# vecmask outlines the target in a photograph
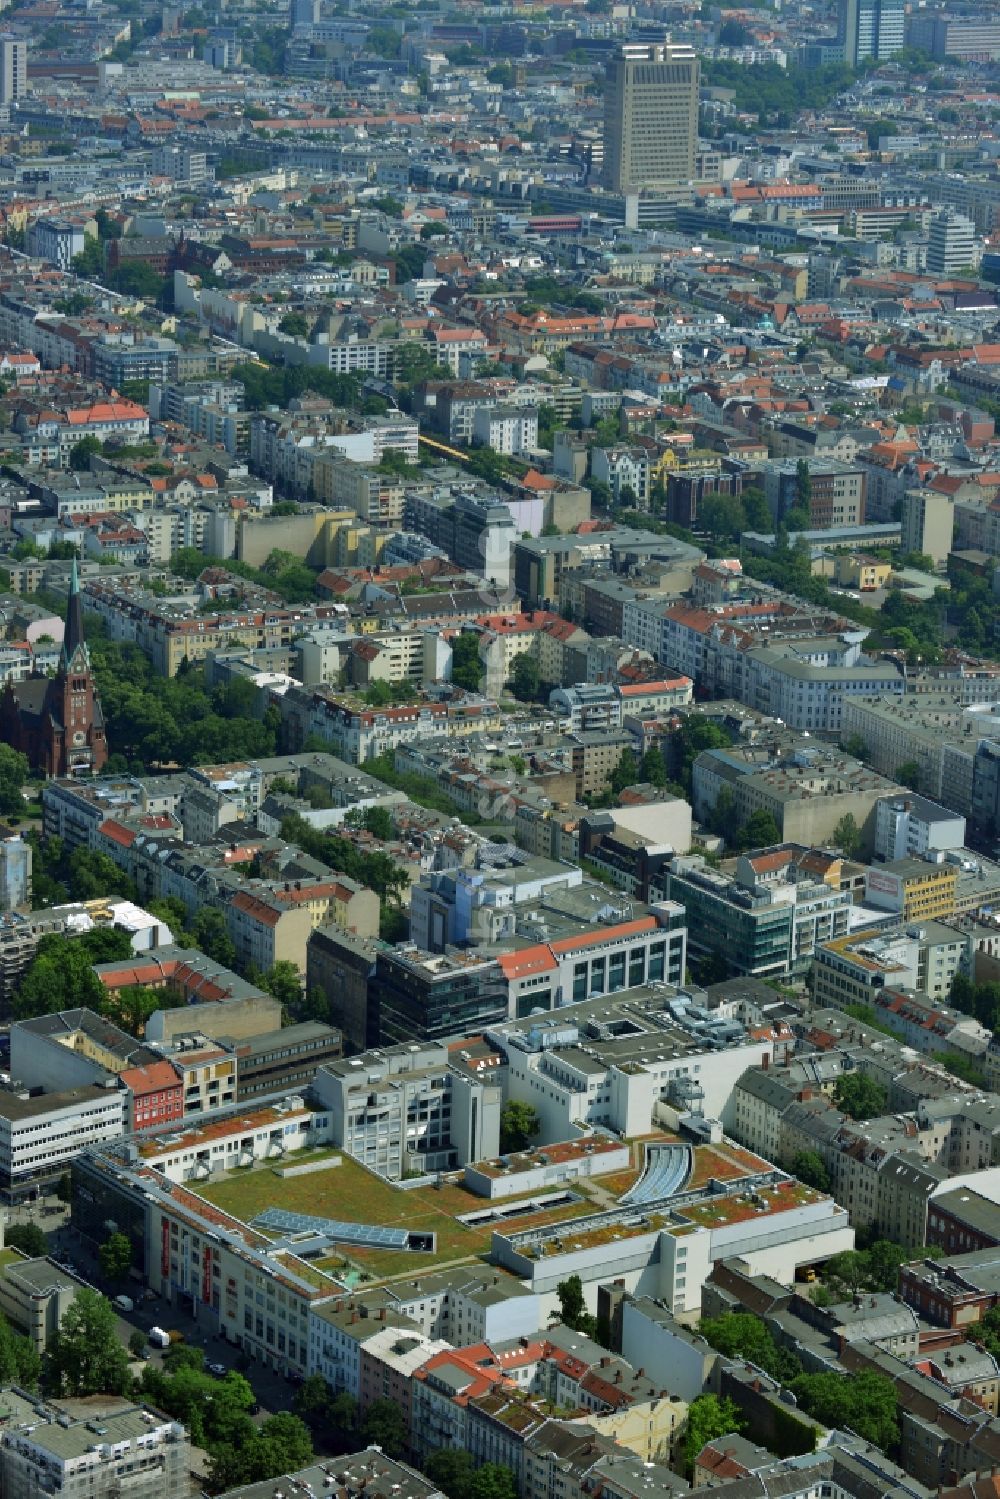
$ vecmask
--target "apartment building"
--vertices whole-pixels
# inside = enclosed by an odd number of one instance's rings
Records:
[[[637,508],[648,508],[651,478],[651,464],[649,452],[643,447],[621,445],[608,448],[594,447],[591,459],[593,478],[607,486],[611,493],[615,504],[631,504]]]
[[[865,878],[866,901],[869,905],[895,913],[906,923],[918,923],[928,920],[948,920],[955,916],[957,909],[958,867],[952,863],[930,863],[924,859],[905,857],[867,870]]]
[[[807,504],[809,520],[807,529],[816,530],[863,525],[865,518],[866,475],[863,470],[843,462],[814,458],[805,458],[809,479]],[[764,464],[763,471],[765,496],[776,524],[781,524],[786,514],[802,504],[800,475],[797,461]]]
[[[930,920],[919,927],[908,928],[899,926],[883,930],[864,930],[818,945],[810,978],[814,1002],[842,1009],[845,1004],[871,1004],[878,991],[886,987],[914,989],[933,998],[945,999],[957,972],[970,970],[971,962],[971,937],[967,932]]]
[[[472,427],[472,439],[474,444],[489,447],[494,451],[509,456],[518,456],[538,450],[538,412],[524,407],[498,405],[482,407],[475,411]]]
[[[185,1499],[189,1492],[190,1445],[183,1425],[125,1401],[112,1399],[109,1408],[85,1417],[68,1416],[60,1405],[34,1407],[13,1391],[5,1391],[5,1401],[11,1408],[11,1416],[0,1435],[0,1469],[5,1493],[13,1499],[36,1499],[39,1494],[56,1491],[70,1499],[89,1499],[94,1496],[121,1492],[124,1487],[136,1499]]]
[[[307,618],[314,620],[338,618],[336,605],[310,604],[308,611],[284,609],[248,610],[203,614],[149,596],[128,594],[115,585],[98,580],[85,586],[87,608],[99,615],[107,625],[112,638],[132,640],[149,656],[154,669],[161,675],[174,676],[183,661],[198,662],[215,653],[241,646],[253,650],[290,646]]]
[[[333,1143],[379,1174],[398,1180],[410,1173],[449,1170],[498,1153],[501,1094],[499,1084],[475,1076],[450,1055],[445,1045],[411,1042],[324,1065],[315,1076],[315,1095],[330,1112]]]
[[[300,1091],[312,1084],[320,1067],[340,1057],[343,1048],[340,1030],[317,1022],[303,1022],[235,1043],[232,1048],[236,1059],[238,1101],[253,1100],[266,1095],[273,1097],[290,1090]]]
[[[848,627],[846,622],[812,613],[779,598],[700,609],[685,603],[665,603],[656,597],[637,597],[622,606],[622,636],[628,643],[648,652],[660,663],[689,677],[709,696],[733,697],[795,729],[816,733],[839,733],[847,705],[861,695],[903,693],[904,679],[893,663],[867,661],[860,652],[864,633]]]
[[[93,1144],[121,1137],[125,1128],[126,1100],[125,1093],[92,1086],[75,1088],[34,1097],[23,1097],[13,1092],[0,1092],[0,1180],[13,1197],[32,1192],[62,1173],[79,1152]]]
[[[15,1023],[10,1030],[10,1074],[27,1087],[48,1093],[75,1087],[121,1088],[125,1090],[125,1125],[129,1131],[172,1122],[184,1114],[182,1081],[172,1066],[151,1049],[88,1009],[80,1009]]]
[[[548,537],[521,538],[513,543],[513,578],[516,592],[527,607],[535,607],[559,598],[563,574],[597,564],[607,565],[616,573],[625,572],[642,560],[657,563],[661,576],[660,587],[664,592],[681,593],[690,588],[695,570],[704,560],[705,553],[696,547],[670,537],[660,537],[648,532],[616,526],[606,531]]]
[[[523,922],[535,919],[526,909],[552,892],[579,891],[585,883],[582,870],[513,850],[506,857],[497,855],[491,846],[479,846],[469,867],[430,872],[411,891],[411,939],[418,948],[441,953],[448,945],[495,945],[522,927]],[[585,882],[590,892],[597,894],[597,888],[589,881]]]
[[[533,1016],[488,1030],[487,1041],[506,1058],[508,1096],[531,1103],[540,1115],[540,1143],[571,1140],[581,1128],[601,1126],[630,1135],[646,1132],[659,1102],[727,1122],[732,1117],[733,1091],[746,1066],[771,1062],[789,1038],[781,1029],[742,1023],[734,1009],[723,1014],[709,1009],[700,990],[646,983],[617,996],[609,993],[550,1016]]]
[[[374,970],[366,982],[366,1036],[371,1044],[387,1045],[443,1040],[458,1034],[470,1035],[507,1018],[509,1011],[509,983],[496,959],[476,952],[451,948],[440,954],[426,953],[411,945],[389,949],[380,947],[375,955]]]
[[[194,1308],[196,1316],[250,1358],[283,1372],[307,1372],[310,1310],[312,1303],[337,1292],[336,1282],[286,1248],[275,1249],[244,1223],[216,1208],[186,1186],[149,1163],[157,1157],[158,1141],[142,1154],[123,1146],[116,1150],[86,1151],[74,1161],[73,1225],[96,1247],[106,1238],[106,1223],[110,1217],[133,1239],[144,1259],[147,1284],[170,1306],[176,1303]],[[185,1144],[187,1151],[234,1169],[243,1155],[240,1142],[249,1132],[245,1121],[237,1120],[230,1138],[215,1137]],[[286,1121],[299,1130],[291,1108],[278,1104],[264,1130],[263,1152],[270,1155],[283,1138]],[[322,1140],[329,1117],[312,1114],[310,1124]],[[183,1165],[176,1174],[194,1174],[193,1165]]]
[[[447,731],[449,712],[446,704],[430,702],[379,708],[366,708],[339,698],[328,688],[291,688],[282,701],[282,716],[303,742],[311,734],[316,734],[330,744],[334,752],[352,764],[362,764],[372,757],[419,739],[426,739]]]
[[[874,849],[877,809],[895,789],[894,783],[841,752],[803,739],[769,753],[756,744],[701,752],[692,768],[692,802],[695,817],[704,822],[711,817],[722,795],[731,799],[733,826],[743,826],[756,811],[770,813],[784,842],[806,849],[828,846],[839,823],[850,814],[861,835],[860,853]]]
[[[273,883],[255,882],[236,890],[224,908],[228,928],[243,963],[252,963],[260,972],[268,972],[278,960],[293,961],[304,973],[306,948],[310,932],[320,926],[333,923],[362,936],[377,936],[379,920],[378,895],[343,875],[332,879],[318,876],[307,879]]]
[[[933,682],[910,684],[905,694],[854,697],[845,703],[840,727],[843,740],[857,736],[866,746],[865,760],[877,770],[892,777],[900,766],[916,765],[918,791],[961,816],[972,816],[975,797],[975,762],[978,743],[1000,737],[1000,722],[984,694],[990,691],[990,684],[959,680],[940,686]]]
[[[362,1350],[370,1338],[385,1328],[395,1328],[404,1336],[409,1335],[447,1345],[492,1345],[508,1339],[534,1338],[543,1322],[539,1298],[511,1276],[470,1266],[421,1275],[418,1280],[396,1280],[374,1290],[339,1295],[313,1305],[310,1330],[310,1372],[321,1372],[335,1390],[345,1389],[356,1396],[360,1396]]]
[[[852,900],[848,891],[832,888],[789,848],[742,856],[732,878],[710,868],[701,856],[674,859],[663,872],[665,893],[684,907],[687,915],[691,953],[703,956],[720,955],[733,973],[761,977],[789,977],[808,973],[818,945],[848,933]]]
[[[964,848],[966,836],[966,818],[914,793],[907,794],[881,799],[876,804],[873,854],[876,860],[889,862],[907,857],[916,857]]]

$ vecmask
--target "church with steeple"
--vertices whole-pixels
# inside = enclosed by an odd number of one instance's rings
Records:
[[[34,675],[16,684],[8,680],[0,697],[0,733],[8,744],[27,756],[31,768],[51,777],[86,776],[101,772],[108,757],[103,715],[95,684],[83,628],[83,614],[77,565],[74,559],[63,641],[58,670],[54,676]]]

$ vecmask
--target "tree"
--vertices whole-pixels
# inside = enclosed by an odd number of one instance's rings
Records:
[[[737,823],[736,814],[735,799],[730,788],[724,785],[718,795],[715,803],[708,815],[706,820],[709,831],[728,841],[732,836]]]
[[[897,767],[894,773],[894,778],[899,784],[912,790],[919,790],[921,782],[921,771],[918,763],[914,761],[907,761]]]
[[[103,450],[101,442],[93,435],[85,435],[70,449],[69,462],[70,469],[76,472],[87,471],[90,466],[90,457],[101,454]]]
[[[626,747],[623,751],[618,764],[612,772],[609,778],[609,784],[612,791],[618,794],[637,783],[638,775],[638,765],[634,753],[630,748]]]
[[[480,655],[480,638],[477,632],[463,631],[452,641],[452,683],[470,692],[478,692],[485,667]]]
[[[954,1050],[931,1052],[931,1059],[947,1071],[976,1088],[986,1089],[986,1078],[982,1067],[970,1055]]]
[[[885,1113],[888,1100],[887,1090],[873,1079],[859,1072],[850,1072],[838,1078],[834,1088],[834,1100],[837,1106],[855,1120],[865,1120],[876,1118]]]
[[[538,665],[533,656],[525,651],[515,658],[512,666],[509,686],[515,697],[522,701],[534,701],[538,696],[540,685],[540,675]]]
[[[293,1412],[315,1431],[321,1431],[331,1423],[331,1410],[334,1399],[333,1389],[322,1375],[314,1374],[307,1377],[296,1391],[292,1404]]]
[[[694,761],[701,752],[708,749],[731,747],[732,739],[723,729],[709,719],[700,714],[693,713],[686,717],[670,738],[669,747],[673,777],[688,795],[691,790],[691,774]]]
[[[801,1364],[796,1356],[777,1346],[770,1331],[758,1317],[744,1312],[729,1312],[713,1318],[702,1319],[699,1328],[700,1333],[717,1351],[730,1358],[747,1360],[777,1378],[784,1380],[801,1372]]]
[[[79,277],[88,278],[99,275],[104,267],[104,252],[102,244],[98,238],[87,236],[85,240],[84,249],[72,258],[72,268]]]
[[[513,1472],[505,1465],[494,1463],[486,1463],[479,1467],[472,1476],[468,1491],[468,1499],[517,1499],[517,1488]]]
[[[194,1361],[173,1358],[168,1367],[160,1368],[152,1364],[146,1364],[141,1377],[142,1391],[159,1407],[187,1426],[194,1441],[214,1453],[224,1446],[244,1445],[255,1433],[248,1414],[254,1400],[253,1390],[241,1374],[231,1370],[222,1380],[216,1380]]]
[[[305,1467],[312,1461],[314,1454],[308,1429],[297,1416],[283,1412],[268,1418],[257,1431],[244,1414],[241,1418],[242,1427],[237,1440],[210,1442],[212,1460],[209,1472],[208,1485],[210,1491],[216,1493],[235,1487],[255,1484]]]
[[[580,1332],[592,1339],[597,1338],[597,1318],[586,1310],[582,1282],[579,1275],[573,1275],[557,1285],[557,1294],[560,1304],[560,1314],[564,1325]]]
[[[388,1457],[399,1458],[405,1450],[408,1438],[407,1426],[401,1410],[394,1401],[387,1399],[377,1399],[368,1407],[361,1425],[361,1434],[367,1442],[378,1445]]]
[[[736,539],[746,527],[744,509],[738,496],[715,493],[706,494],[698,505],[698,525],[712,536],[727,541]]]
[[[504,1104],[500,1116],[500,1150],[504,1155],[524,1150],[533,1136],[537,1133],[540,1125],[538,1113],[531,1104],[511,1099]]]
[[[391,841],[396,833],[391,811],[385,806],[371,806],[363,809],[360,813],[356,812],[349,813],[345,820],[349,826],[363,829],[382,842]]]
[[[881,117],[866,124],[866,136],[869,151],[877,151],[880,137],[895,136],[898,132],[898,124],[893,119]]]
[[[330,1423],[332,1427],[346,1435],[350,1435],[356,1431],[358,1424],[358,1403],[356,1399],[350,1392],[345,1390],[338,1393],[333,1399],[330,1406]]]
[[[743,23],[736,20],[727,20],[720,26],[718,38],[719,45],[725,47],[740,47],[745,46],[750,37],[748,29]]]
[[[11,1224],[5,1228],[5,1242],[7,1246],[18,1250],[30,1257],[34,1258],[47,1256],[49,1252],[47,1236],[36,1223]]]
[[[580,1318],[586,1311],[582,1282],[580,1275],[573,1275],[558,1284],[556,1289],[560,1305],[560,1314],[562,1322],[570,1328],[575,1328]]]
[[[296,964],[289,960],[278,960],[265,977],[264,988],[285,1007],[293,1008],[300,1002],[302,994],[302,980]]]
[[[94,960],[82,939],[51,934],[42,938],[35,955],[14,993],[12,1007],[16,1019],[27,1019],[78,1007],[85,1007],[100,1011],[105,1001],[106,991],[91,967]]]
[[[734,1402],[728,1397],[720,1398],[712,1394],[702,1394],[690,1404],[684,1444],[684,1454],[686,1470],[689,1478],[693,1476],[695,1460],[707,1442],[724,1435],[742,1432],[745,1424]]]
[[[22,793],[22,787],[28,776],[29,768],[26,756],[12,749],[9,745],[0,744],[0,814],[11,817],[23,815],[25,805]]]
[[[666,785],[668,777],[665,763],[662,752],[658,746],[653,745],[644,754],[641,761],[639,775],[640,780],[660,788]]]
[[[128,1354],[118,1338],[115,1313],[111,1303],[97,1292],[85,1287],[80,1289],[63,1316],[59,1329],[50,1342],[46,1357],[45,1381],[48,1391],[55,1395],[83,1396],[93,1394],[127,1394],[131,1387]]]
[[[171,1345],[163,1354],[162,1361],[164,1368],[175,1374],[182,1368],[192,1369],[198,1372],[204,1372],[205,1356],[204,1350],[188,1344],[179,1343]]]
[[[142,1033],[148,1020],[156,1011],[164,1006],[164,995],[161,991],[148,986],[129,986],[121,991],[117,998],[108,997],[107,1010],[116,1010],[118,1022],[132,1034],[138,1035]]]
[[[740,831],[738,838],[739,846],[744,849],[752,849],[770,846],[780,842],[780,831],[772,813],[765,809],[757,809],[748,819]]]
[[[854,817],[851,813],[846,813],[836,826],[831,839],[833,847],[838,849],[849,859],[854,857],[861,845],[862,835]]]
[[[816,1151],[799,1151],[792,1161],[792,1172],[799,1180],[821,1192],[828,1193],[831,1188],[830,1176],[822,1159]]]
[[[31,1391],[38,1387],[41,1366],[39,1355],[30,1339],[14,1332],[4,1317],[0,1316],[0,1382],[20,1384]]]
[[[212,907],[203,906],[198,911],[192,930],[193,939],[205,954],[224,967],[233,969],[237,957],[235,945],[229,934],[225,918],[222,912]]]
[[[831,1428],[849,1428],[884,1451],[893,1449],[899,1441],[898,1404],[895,1386],[890,1378],[874,1370],[853,1371],[849,1380],[840,1373],[803,1374],[790,1381],[790,1387],[802,1411]]]
[[[300,1418],[289,1412],[278,1412],[267,1419],[260,1428],[259,1437],[269,1448],[267,1463],[268,1471],[264,1476],[269,1477],[302,1469],[310,1463],[314,1455],[313,1445],[307,1428]]]
[[[749,486],[742,491],[741,497],[746,523],[745,528],[751,531],[769,533],[773,527],[773,519],[763,490],[756,486]]]
[[[132,1244],[128,1236],[121,1232],[114,1232],[99,1246],[98,1255],[103,1275],[113,1283],[121,1283],[127,1278],[132,1262]]]
[[[808,459],[800,458],[796,465],[796,507],[804,512],[808,522],[811,517],[812,487],[811,474]]]
[[[424,1474],[450,1499],[468,1499],[470,1487],[475,1471],[472,1457],[468,1451],[448,1448],[440,1448],[429,1456],[424,1465]]]
[[[364,692],[364,700],[368,705],[377,707],[386,706],[402,701],[412,700],[416,694],[414,689],[410,683],[406,682],[391,683],[379,680],[371,683]]]
[[[279,330],[289,336],[305,338],[309,332],[310,324],[303,312],[293,311],[283,315],[278,324]]]
[[[128,1347],[131,1354],[137,1358],[141,1356],[146,1346],[146,1339],[144,1334],[141,1329],[136,1328],[130,1333],[128,1341]]]

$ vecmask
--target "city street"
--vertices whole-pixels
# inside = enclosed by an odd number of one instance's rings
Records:
[[[162,1298],[144,1300],[142,1287],[133,1281],[123,1290],[134,1302],[134,1312],[118,1316],[120,1337],[126,1344],[130,1333],[137,1327],[147,1334],[153,1326],[180,1332],[186,1344],[204,1350],[206,1362],[218,1363],[243,1374],[253,1388],[259,1409],[254,1419],[259,1423],[272,1414],[290,1409],[295,1387],[279,1373],[247,1358],[243,1352],[212,1331],[209,1317],[196,1318],[185,1307],[168,1303]],[[69,1225],[67,1220],[50,1235],[50,1251],[55,1260],[72,1265],[81,1279],[112,1299],[118,1290],[104,1284],[97,1258]],[[163,1351],[150,1347],[150,1362],[162,1362]]]

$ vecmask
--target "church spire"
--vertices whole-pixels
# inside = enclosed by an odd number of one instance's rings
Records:
[[[85,649],[83,626],[82,601],[80,593],[77,561],[75,557],[72,562],[70,586],[65,626],[62,655],[63,662],[68,665],[78,649]]]

